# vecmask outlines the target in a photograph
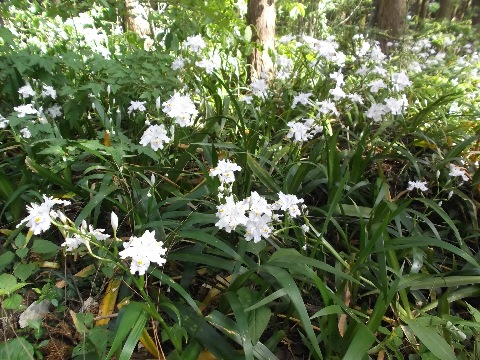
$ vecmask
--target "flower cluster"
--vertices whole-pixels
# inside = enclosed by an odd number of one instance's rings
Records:
[[[235,180],[234,172],[242,170],[240,166],[234,163],[229,160],[220,160],[215,168],[210,169],[209,174],[211,177],[216,176],[220,179],[221,185],[218,190],[222,193],[225,189],[225,184],[230,192],[232,185]]]
[[[232,195],[225,198],[225,202],[217,207],[217,211],[216,215],[218,219],[216,226],[220,229],[225,229],[228,233],[240,226],[245,229],[245,239],[248,241],[252,240],[257,244],[262,238],[266,239],[270,237],[273,227],[273,220],[278,220],[283,214],[274,214],[274,210],[279,210],[289,214],[290,218],[294,218],[301,214],[298,204],[303,203],[303,199],[299,199],[294,195],[289,195],[279,192],[279,200],[270,205],[265,198],[261,196],[256,192],[252,192],[250,196],[245,199],[237,202]]]
[[[155,240],[155,231],[147,231],[140,237],[132,236],[129,241],[123,244],[125,249],[119,253],[121,259],[132,258],[130,268],[131,274],[139,273],[139,275],[144,275],[151,263],[156,263],[161,267],[166,261],[166,248],[163,247],[163,242]]]
[[[150,145],[153,150],[156,151],[164,148],[164,144],[169,143],[171,139],[167,136],[167,132],[163,124],[158,125],[152,125],[148,127],[142,136],[140,142],[141,145],[146,146]]]
[[[92,225],[88,225],[84,220],[80,226],[79,233],[75,233],[71,236],[67,236],[64,243],[62,243],[62,246],[66,247],[66,251],[73,251],[79,247],[83,244],[88,245],[90,240],[92,237],[99,241],[103,241],[109,238],[110,236],[104,233],[106,229],[95,229]]]
[[[293,142],[302,142],[306,141],[310,139],[317,134],[323,131],[323,127],[315,124],[315,119],[305,119],[302,123],[301,121],[297,122],[288,122],[289,131],[286,138],[293,138]]]
[[[163,103],[163,112],[175,120],[178,125],[182,127],[192,126],[197,115],[198,111],[190,97],[187,95],[180,95],[179,93],[175,92],[173,96],[167,101]]]
[[[144,112],[146,109],[145,105],[146,101],[131,101],[131,103],[127,110],[129,115],[134,111],[137,111]]]
[[[415,181],[409,181],[408,183],[409,185],[407,189],[409,191],[411,191],[415,189],[418,189],[422,191],[428,191],[427,183],[426,181],[422,181],[419,180]]]
[[[27,209],[30,214],[20,222],[17,226],[17,228],[24,224],[29,227],[29,231],[33,232],[33,234],[37,235],[49,229],[52,222],[52,218],[56,218],[57,214],[52,210],[53,206],[58,204],[63,205],[68,205],[71,203],[69,201],[57,199],[43,195],[44,200],[41,204],[34,203],[27,205]]]

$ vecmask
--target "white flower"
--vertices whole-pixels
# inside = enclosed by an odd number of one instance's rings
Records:
[[[75,234],[71,237],[66,237],[64,243],[61,244],[61,246],[66,247],[66,251],[71,252],[78,248],[79,247],[87,241],[79,234]]]
[[[0,116],[0,129],[4,129],[8,126],[9,122],[10,121],[1,115]]]
[[[328,92],[332,95],[333,95],[335,101],[337,101],[347,96],[345,92],[338,86]]]
[[[462,177],[463,181],[468,181],[469,179],[469,177],[467,175],[466,170],[462,169],[462,168],[453,164],[449,164],[450,171],[449,176],[456,177]]]
[[[191,98],[187,95],[180,95],[179,93],[175,92],[173,96],[167,101],[163,103],[163,112],[167,114],[170,117],[175,119],[177,124],[182,127],[191,126],[194,124],[194,118],[197,116],[198,112]]]
[[[402,91],[407,87],[411,86],[411,82],[408,77],[404,71],[401,72],[392,74],[392,83],[394,84],[394,88],[398,90],[398,91]]]
[[[246,103],[247,104],[251,104],[253,99],[253,97],[248,95],[240,95],[239,100],[240,101],[242,101]]]
[[[55,100],[57,95],[56,90],[51,86],[50,86],[43,84],[43,89],[41,94],[43,98],[44,97],[50,96],[53,99]]]
[[[243,201],[235,202],[232,195],[225,198],[226,202],[218,206],[216,215],[219,220],[215,225],[220,229],[224,229],[229,233],[233,230],[239,225],[244,225],[247,223],[248,219],[245,214],[247,208],[247,204]]]
[[[191,36],[187,37],[187,39],[183,44],[184,47],[189,48],[192,52],[197,54],[203,49],[207,46],[201,35],[194,35],[196,36]]]
[[[334,72],[329,75],[330,78],[336,81],[336,87],[341,87],[344,83],[344,75],[340,72],[342,71],[337,71],[339,72]]]
[[[281,191],[279,194],[279,200],[275,202],[272,206],[274,210],[278,210],[287,211],[293,219],[294,218],[301,214],[298,204],[304,202],[304,200],[300,198],[300,199],[296,197],[298,196],[293,195],[285,194]]]
[[[218,176],[222,184],[229,184],[234,182],[235,180],[234,172],[242,170],[240,166],[234,163],[227,159],[228,160],[220,160],[215,168],[210,169],[209,174],[211,176]]]
[[[264,214],[258,217],[253,221],[249,219],[245,225],[246,229],[245,235],[245,239],[248,241],[252,240],[256,243],[260,241],[262,237],[267,239],[270,235],[272,230],[270,226],[271,216]]]
[[[28,128],[24,128],[20,130],[20,132],[23,138],[27,139],[31,137],[32,136],[30,130]]]
[[[309,132],[310,128],[306,126],[305,125],[304,123],[300,122],[290,122],[286,124],[289,126],[289,131],[287,135],[287,138],[294,138],[293,142],[303,142],[308,140],[311,138],[311,134]]]
[[[197,61],[196,64],[199,67],[204,68],[207,74],[211,74],[216,70],[221,67],[221,60],[218,54],[216,53],[206,59],[200,60],[202,61]]]
[[[144,146],[150,145],[153,150],[156,151],[164,148],[164,143],[169,143],[171,139],[167,135],[166,129],[163,124],[159,125],[152,125],[148,127],[142,136],[141,141],[140,139],[140,144]]]
[[[411,191],[415,189],[418,189],[422,191],[428,191],[427,183],[426,181],[422,181],[419,180],[415,181],[409,181],[408,183],[409,185],[407,189],[409,191]]]
[[[301,227],[301,229],[304,234],[308,232],[309,230],[309,226],[307,224],[303,224]]]
[[[250,87],[253,94],[263,99],[265,99],[267,95],[268,91],[268,86],[265,80],[263,79],[259,79],[251,82]]]
[[[267,216],[271,217],[272,213],[272,207],[266,200],[266,199],[261,196],[255,191],[250,194],[250,196],[245,199],[245,201],[248,205],[249,213],[249,219],[253,219],[262,215],[262,214],[266,214]]]
[[[298,95],[294,97],[293,101],[292,108],[295,108],[298,102],[299,103],[303,105],[308,105],[309,99],[311,95],[312,97],[312,93],[299,93]]]
[[[14,107],[14,110],[19,113],[18,114],[17,116],[20,118],[22,118],[29,114],[34,115],[32,114],[37,114],[38,112],[33,106],[33,104],[28,104],[26,105],[21,105],[17,107]]]
[[[353,93],[346,96],[352,101],[352,102],[360,104],[363,104],[363,98],[357,93]]]
[[[320,113],[325,114],[332,113],[337,116],[340,114],[336,108],[335,103],[334,103],[329,99],[316,103],[320,106],[319,111]]]
[[[131,103],[128,109],[128,114],[131,114],[132,112],[137,110],[143,112],[146,110],[145,106],[146,101],[131,101]]]
[[[387,105],[381,104],[372,104],[370,108],[366,113],[367,118],[371,118],[376,122],[378,122],[382,120],[382,116],[386,114],[388,112],[388,108]]]
[[[186,60],[182,57],[180,56],[173,61],[171,68],[175,71],[176,70],[180,70],[184,68]]]
[[[33,89],[30,84],[27,84],[18,89],[18,93],[24,98],[26,98],[31,97],[35,95],[35,91]]]
[[[32,203],[31,205],[27,205],[27,209],[30,214],[20,222],[17,226],[17,228],[25,223],[35,235],[37,235],[44,231],[48,230],[51,224],[51,217],[50,213],[53,206],[57,204],[67,205],[71,203],[68,201],[56,199],[43,195],[44,202],[40,204]]]
[[[58,117],[62,115],[62,108],[60,105],[56,104],[55,104],[46,110],[47,114],[54,118]]]
[[[131,274],[139,273],[139,275],[144,275],[151,263],[156,263],[161,267],[166,261],[166,250],[163,246],[163,242],[155,240],[155,231],[147,231],[140,237],[131,237],[129,241],[123,244],[125,249],[119,253],[121,259],[132,258],[130,268]]]
[[[380,88],[386,88],[386,84],[382,81],[384,80],[379,79],[374,81],[369,84],[370,88],[370,90],[372,93],[376,93],[378,92]]]
[[[387,98],[386,100],[385,98],[385,103],[388,109],[393,115],[397,115],[401,114],[404,107],[404,101],[402,100],[398,100],[394,98]]]
[[[156,103],[155,101],[157,111],[159,111],[161,106],[161,100],[160,96],[156,98]]]

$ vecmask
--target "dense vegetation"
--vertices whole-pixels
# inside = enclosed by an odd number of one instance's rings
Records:
[[[407,30],[393,37],[369,24],[374,5],[367,1],[325,1],[313,6],[281,0],[277,5],[277,36],[275,49],[269,51],[275,72],[251,75],[248,59],[253,50],[252,32],[243,19],[246,4],[218,1],[199,4],[184,0],[169,4],[150,1],[146,34],[125,30],[129,9],[121,1],[45,2],[13,1],[0,7],[4,26],[0,27],[0,285],[3,342],[0,346],[0,359],[128,359],[132,358],[187,359],[477,359],[480,355],[480,271],[478,245],[480,73],[479,31],[471,23],[467,8],[462,20],[434,21],[438,4],[431,3],[430,16],[408,16]]]

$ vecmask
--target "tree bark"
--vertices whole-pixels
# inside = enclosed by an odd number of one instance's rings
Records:
[[[273,71],[273,64],[272,60],[268,54],[268,50],[270,49],[274,50],[275,38],[275,0],[248,0],[247,23],[252,29],[252,40],[255,44],[253,52],[249,58],[249,63],[251,67],[251,76],[255,75],[259,77],[263,74],[271,75]]]
[[[437,13],[436,19],[440,20],[445,19],[449,21],[452,19],[452,18],[454,7],[452,0],[440,0],[440,7]]]
[[[427,17],[428,11],[428,0],[422,0],[420,11],[420,13],[419,15],[421,19],[425,19]]]
[[[378,3],[377,21],[378,27],[386,32],[389,38],[398,38],[405,32],[405,21],[407,13],[407,0],[379,0]],[[385,52],[386,48],[387,38],[383,37],[380,41]]]
[[[473,14],[472,17],[472,25],[475,26],[480,26],[480,0],[472,0],[472,4],[471,2]],[[480,27],[476,30],[479,30],[480,32]]]
[[[125,17],[125,26],[127,30],[134,32],[141,36],[144,35],[148,35],[151,33],[150,26],[148,19],[148,10],[147,4],[143,3],[143,4],[138,0],[125,0],[125,5],[127,10],[127,14]]]

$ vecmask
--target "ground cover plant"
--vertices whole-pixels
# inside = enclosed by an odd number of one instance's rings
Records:
[[[467,20],[447,22],[410,18],[409,31],[386,42],[379,30],[361,25],[372,6],[363,2],[341,20],[333,14],[349,11],[350,1],[327,2],[310,12],[300,3],[280,2],[278,23],[284,24],[270,53],[275,71],[252,75],[248,61],[255,45],[242,18],[245,4],[201,4],[202,16],[194,18],[195,3],[151,4],[146,35],[126,30],[123,20],[129,9],[122,3],[105,1],[49,4],[15,1],[0,8],[4,25],[0,29],[0,297],[2,310],[0,359],[148,359],[343,359],[474,359],[480,356],[479,267],[478,243],[480,58],[476,28]],[[298,30],[301,17],[309,21],[309,34]]]

